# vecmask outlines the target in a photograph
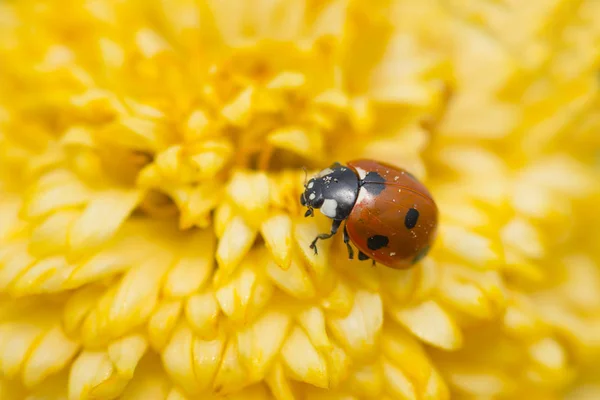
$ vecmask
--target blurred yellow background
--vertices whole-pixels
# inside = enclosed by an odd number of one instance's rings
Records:
[[[0,398],[5,399],[265,399],[600,399],[600,1],[594,0],[387,0],[383,1],[219,0],[5,0],[0,2]],[[440,209],[440,234],[429,256],[411,270],[401,271],[348,260],[340,235],[322,243],[316,256],[307,246],[317,233],[328,231],[330,222],[322,215],[304,220],[299,201],[306,166],[312,174],[335,161],[343,162],[364,156],[404,167],[426,182]]]

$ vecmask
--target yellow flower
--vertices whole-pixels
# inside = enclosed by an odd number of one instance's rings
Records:
[[[599,398],[597,364],[600,353],[600,211],[600,94],[599,87],[600,1],[422,1],[182,0],[116,1],[94,0],[0,2],[0,398],[5,399],[192,399],[223,395],[238,399],[434,399],[463,398],[518,399]],[[344,162],[357,157],[376,158],[408,169],[427,183],[440,207],[440,234],[430,255],[412,269],[401,271],[348,260],[340,235],[321,243],[318,256],[307,245],[330,225],[324,217],[305,219],[298,200],[307,166],[311,174],[334,161]]]

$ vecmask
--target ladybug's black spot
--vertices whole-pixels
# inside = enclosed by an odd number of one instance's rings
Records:
[[[368,248],[372,250],[377,250],[384,247],[388,245],[389,241],[389,238],[385,236],[379,235],[375,235],[368,238],[367,243]]]
[[[358,258],[361,261],[368,260],[369,258],[370,257],[361,251],[359,251]]]
[[[422,260],[428,253],[430,249],[430,245],[426,246],[415,256],[416,257],[412,260],[412,264],[414,264]]]
[[[376,196],[380,194],[385,188],[385,184],[386,180],[380,175],[376,172],[372,171],[368,172],[362,182],[362,185],[371,195]]]
[[[405,217],[405,222],[404,222],[407,229],[411,229],[415,227],[417,223],[419,216],[419,211],[414,208],[410,208],[412,209],[409,209]]]

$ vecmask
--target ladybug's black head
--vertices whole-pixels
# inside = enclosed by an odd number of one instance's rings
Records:
[[[329,167],[323,170],[316,176],[308,181],[305,186],[305,190],[300,197],[300,203],[308,208],[305,214],[306,217],[315,215],[313,209],[320,209],[323,214],[330,218],[340,220],[346,219],[349,215],[356,201],[359,187],[359,179],[357,175],[351,168],[343,166],[339,163],[335,163]]]

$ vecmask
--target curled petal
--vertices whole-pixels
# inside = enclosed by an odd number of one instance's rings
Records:
[[[131,379],[138,363],[147,350],[148,344],[146,339],[144,336],[137,334],[133,334],[119,339],[113,342],[108,346],[107,351],[109,357],[119,375]]]
[[[85,351],[79,355],[72,365],[69,377],[69,384],[68,391],[69,400],[75,400],[96,395],[105,398],[115,398],[124,390],[127,380],[118,379],[114,374],[115,372],[112,363],[107,353],[101,352],[93,352]]]

